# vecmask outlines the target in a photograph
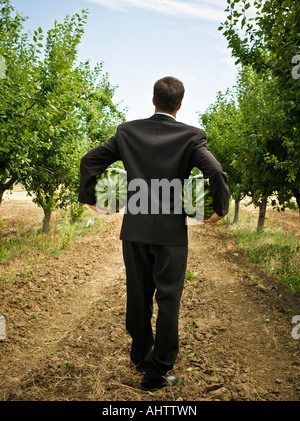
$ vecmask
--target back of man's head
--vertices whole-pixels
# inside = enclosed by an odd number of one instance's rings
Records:
[[[174,77],[168,76],[159,80],[155,83],[154,88],[153,97],[156,108],[161,111],[168,112],[173,112],[177,110],[181,103],[185,92],[184,86],[182,82],[178,79]]]

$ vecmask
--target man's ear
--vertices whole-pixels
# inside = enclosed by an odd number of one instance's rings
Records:
[[[176,111],[179,111],[180,107],[181,109],[182,103],[181,101],[179,105],[180,106],[178,106]]]
[[[155,103],[154,98],[153,96],[152,101],[152,102],[155,107]]]

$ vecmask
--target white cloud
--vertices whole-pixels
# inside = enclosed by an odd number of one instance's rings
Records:
[[[87,0],[88,2],[98,4],[110,8],[118,10],[124,10],[130,8],[140,8],[164,14],[182,16],[188,16],[210,20],[219,22],[223,20],[225,16],[224,9],[226,5],[225,0],[211,0],[213,1],[203,0],[199,1],[195,0],[191,1],[169,0]],[[205,5],[206,2],[209,6]]]

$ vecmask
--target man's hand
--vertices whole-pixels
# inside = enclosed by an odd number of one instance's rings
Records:
[[[88,205],[90,204],[86,205],[91,209],[97,212],[96,204],[92,205]]]
[[[216,213],[214,213],[211,217],[205,220],[203,220],[203,223],[215,223],[222,219],[223,217],[220,216]]]
[[[110,212],[102,210],[94,204],[95,205],[87,205],[89,208],[100,214],[107,214],[107,215],[111,214]]]

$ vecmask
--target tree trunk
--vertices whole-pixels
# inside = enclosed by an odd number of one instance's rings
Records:
[[[0,205],[1,205],[3,197],[4,191],[5,191],[2,186],[4,185],[0,185]]]
[[[44,214],[43,225],[42,232],[44,233],[48,233],[50,228],[50,223],[52,211],[47,211],[44,209],[43,208]]]
[[[235,199],[235,204],[234,217],[233,224],[236,224],[238,222],[239,212],[240,199]]]
[[[293,189],[293,193],[296,199],[296,201],[298,206],[299,212],[299,216],[300,214],[300,190],[298,189]]]
[[[263,198],[260,203],[259,206],[259,215],[257,228],[257,232],[259,232],[263,231],[265,218],[267,203],[267,198]]]
[[[0,206],[2,201],[4,192],[12,186],[17,180],[17,176],[15,175],[13,175],[10,180],[6,182],[7,179],[6,178],[3,180],[4,182],[0,184]]]

